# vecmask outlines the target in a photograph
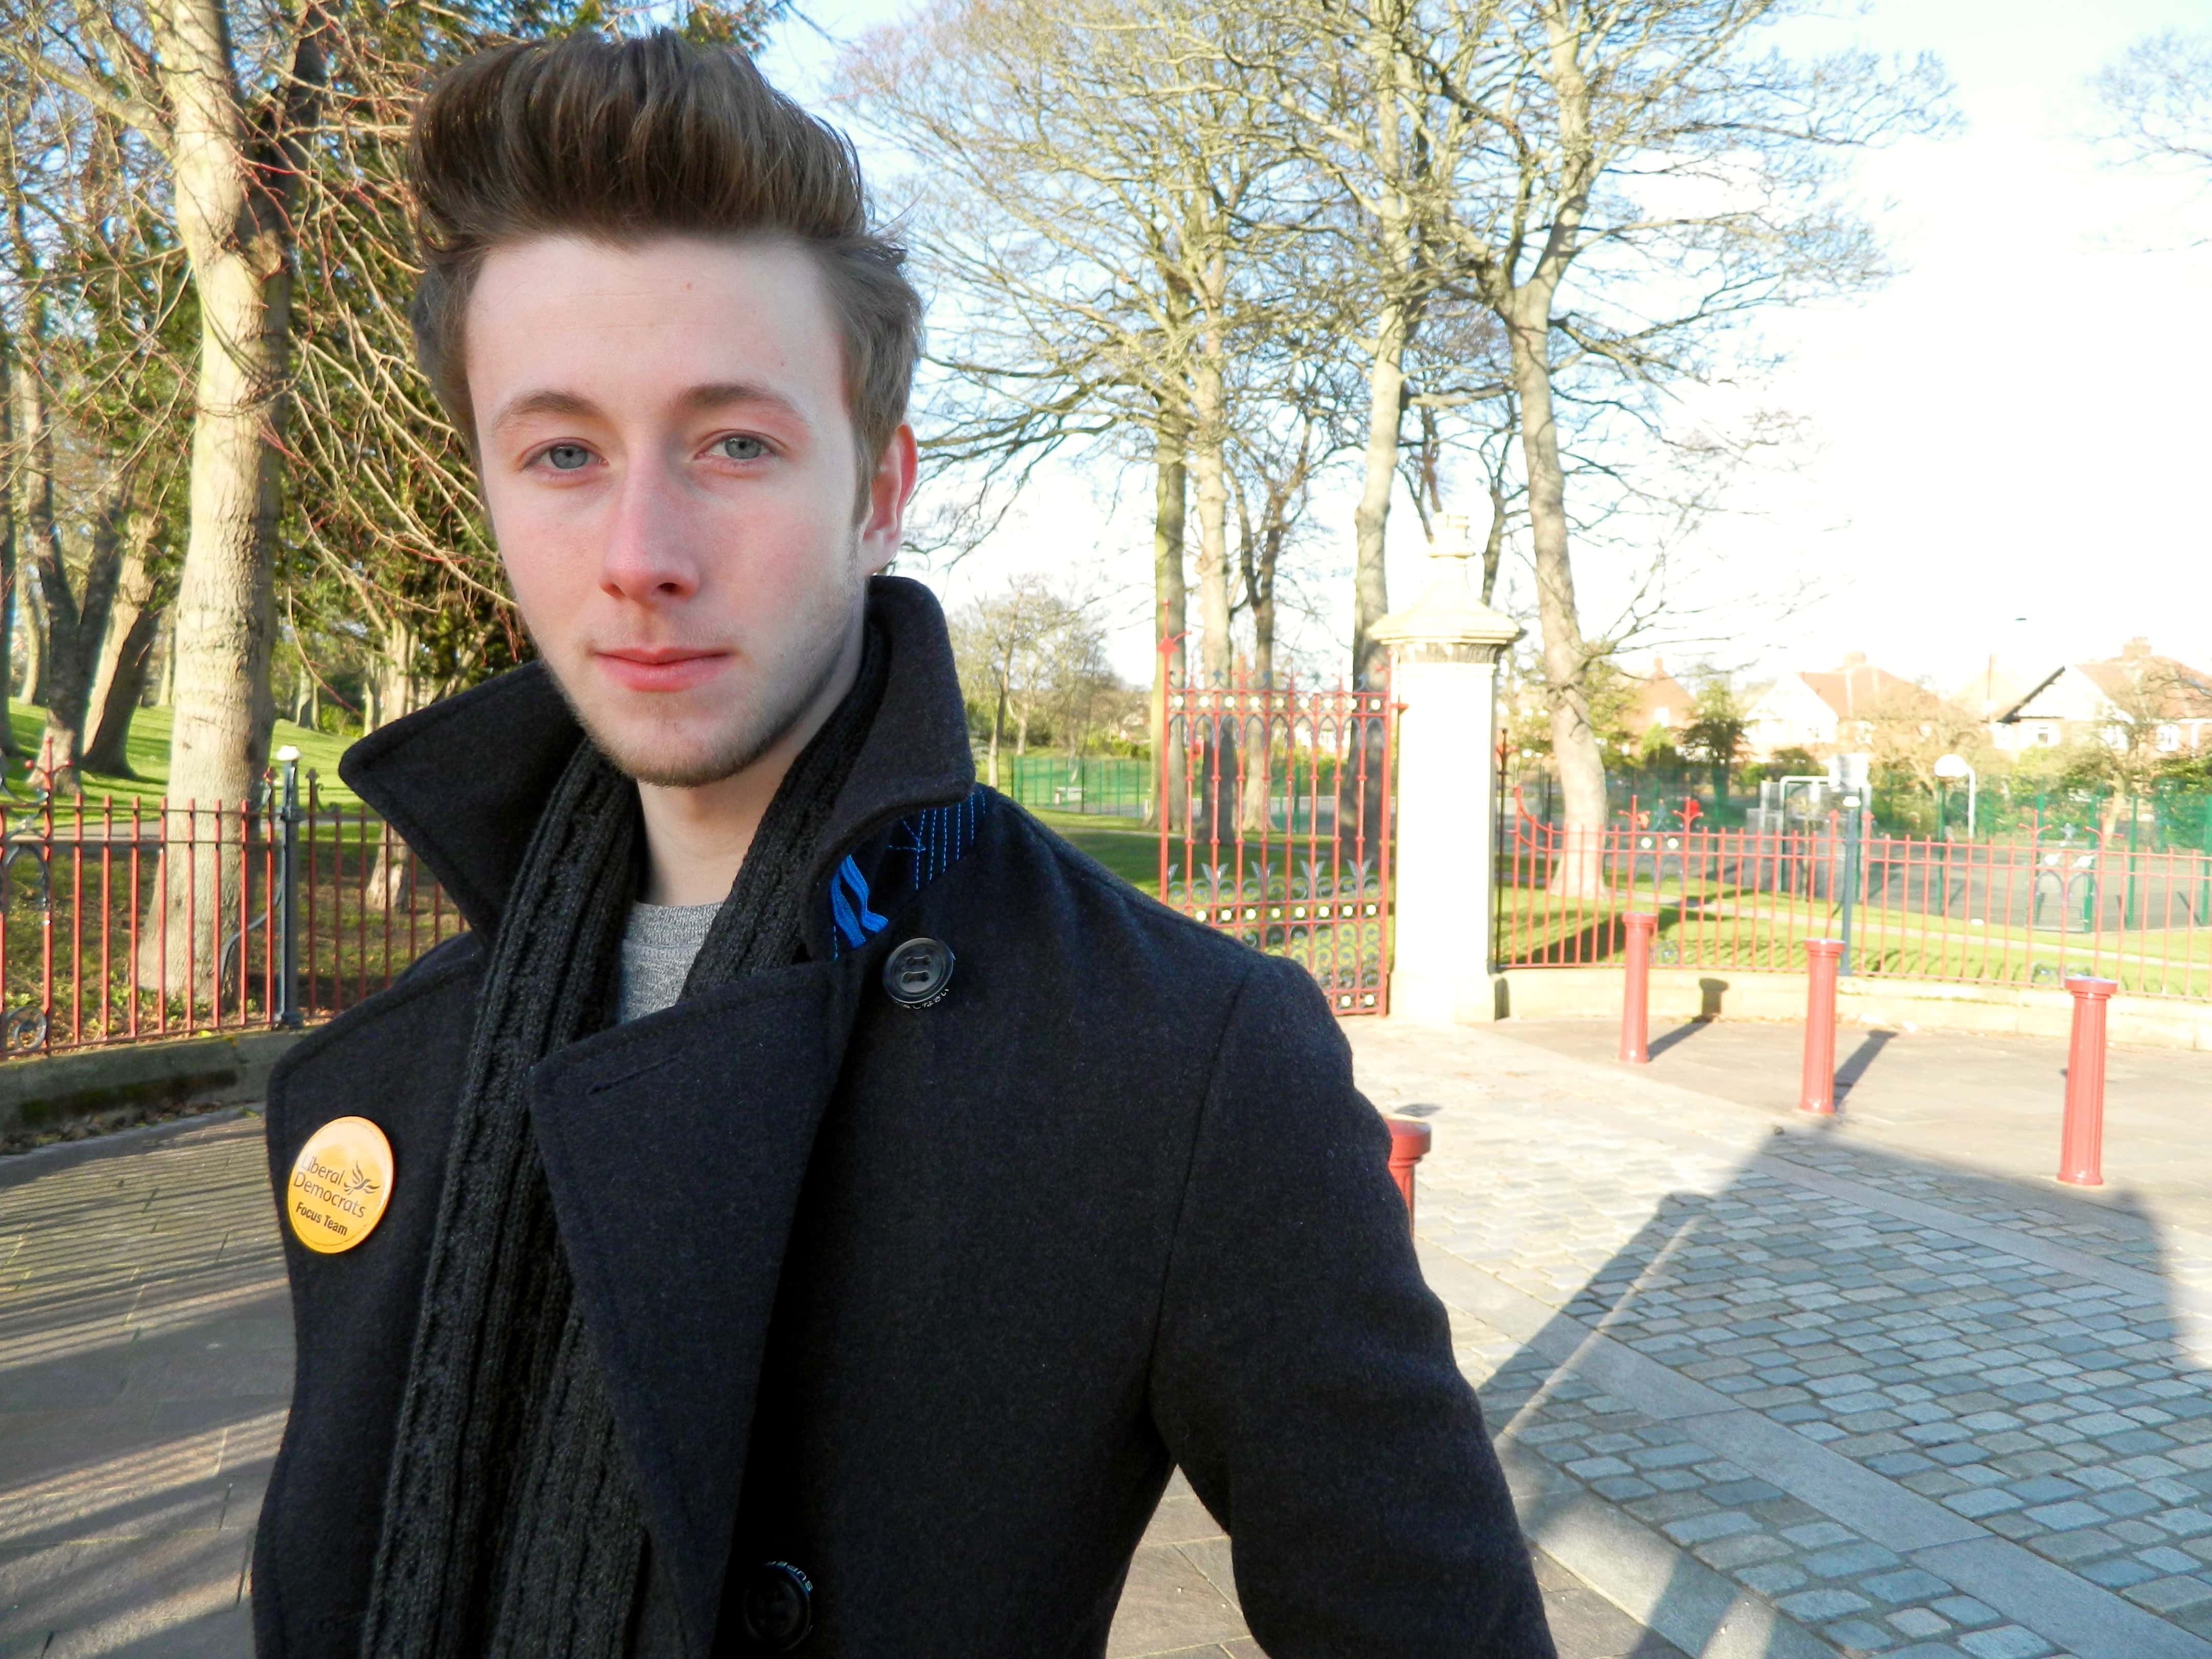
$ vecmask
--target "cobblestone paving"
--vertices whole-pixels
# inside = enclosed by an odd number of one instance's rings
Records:
[[[1386,1109],[1412,1107],[1437,1123],[1437,1151],[1421,1170],[1421,1234],[1522,1293],[1778,1425],[2200,1637],[2212,1637],[2212,1365],[2191,1347],[2166,1290],[2203,1284],[2206,1243],[2129,1214],[1774,1128],[1742,1108],[1696,1111],[1622,1073],[1553,1060],[1486,1033],[1460,1033],[1457,1066],[1381,1027],[1355,1033],[1364,1085]],[[1491,1414],[1513,1441],[1847,1652],[2042,1659],[2062,1645],[1724,1458],[1668,1424],[1471,1321],[1462,1349]],[[1942,1227],[1808,1188],[1798,1173],[1836,1176],[1947,1212]],[[2074,1253],[2127,1288],[2027,1256],[2014,1234]]]

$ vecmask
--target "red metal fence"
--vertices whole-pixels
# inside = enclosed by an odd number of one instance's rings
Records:
[[[331,1016],[385,987],[410,962],[465,924],[402,841],[362,808],[325,805],[311,773],[287,817],[282,787],[272,778],[258,801],[210,805],[196,802],[30,800],[7,807],[0,856],[0,1029],[8,1057],[122,1042],[271,1027]],[[288,919],[293,946],[289,975],[284,945]]]
[[[1588,842],[1516,812],[1499,837],[1498,934],[1501,966],[1530,967],[1613,963],[1626,951],[1625,912],[1653,911],[1659,916],[1658,964],[1802,972],[1804,939],[1838,934],[1850,909],[1850,970],[1857,975],[2057,988],[2076,973],[2115,979],[2134,996],[2212,999],[2212,854],[2130,850],[2124,836],[2055,837],[1981,844],[1866,834],[1856,847],[1833,825],[1809,833],[1607,828]],[[1592,878],[1579,896],[1559,871]]]
[[[1229,687],[1171,687],[1158,750],[1160,896],[1193,918],[1307,967],[1340,1014],[1387,1013],[1391,916],[1391,805],[1395,716],[1389,691],[1305,691],[1238,683]]]

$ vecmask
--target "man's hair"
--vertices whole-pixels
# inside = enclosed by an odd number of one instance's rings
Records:
[[[489,251],[532,236],[570,233],[626,246],[665,234],[786,238],[806,250],[820,270],[842,337],[847,402],[860,447],[863,511],[873,469],[904,416],[921,332],[921,301],[902,272],[905,249],[870,229],[859,160],[845,137],[775,90],[745,57],[729,50],[696,46],[667,30],[614,41],[591,33],[489,49],[462,61],[434,84],[413,121],[409,163],[425,268],[410,313],[422,366],[473,451],[476,435],[465,370],[465,319],[471,290]]]

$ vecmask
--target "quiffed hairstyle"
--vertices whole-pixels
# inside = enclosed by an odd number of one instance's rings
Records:
[[[465,373],[465,318],[472,286],[490,249],[534,235],[568,233],[628,245],[660,234],[788,237],[817,261],[842,337],[847,400],[860,447],[863,511],[874,466],[904,416],[921,333],[921,301],[902,272],[906,250],[870,229],[859,161],[847,139],[772,88],[747,58],[729,50],[696,46],[667,30],[614,41],[592,33],[490,49],[462,61],[434,85],[415,118],[408,161],[425,268],[410,312],[421,364],[472,449],[476,430]]]

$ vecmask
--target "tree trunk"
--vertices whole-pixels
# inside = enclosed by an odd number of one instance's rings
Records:
[[[1404,392],[1403,358],[1408,331],[1403,307],[1386,302],[1376,320],[1376,349],[1370,369],[1370,407],[1362,492],[1354,513],[1355,537],[1353,672],[1356,687],[1381,687],[1387,670],[1385,649],[1370,637],[1371,628],[1388,611],[1385,550],[1387,526],[1399,459]]]
[[[37,573],[36,605],[29,615],[33,639],[27,641],[26,690],[28,700],[46,710],[46,727],[38,744],[43,763],[58,780],[74,781],[75,743],[72,733],[54,732],[58,674],[65,684],[68,656],[76,637],[75,606],[66,579],[54,514],[52,435],[42,380],[34,363],[19,362],[12,377],[10,427],[16,441],[12,473],[12,518],[20,539],[19,567]]]
[[[1208,687],[1225,687],[1231,679],[1231,650],[1226,529],[1227,489],[1218,408],[1219,371],[1201,368],[1197,377],[1202,387],[1198,427],[1190,447],[1189,464],[1194,482],[1199,527],[1196,572],[1199,582],[1203,680]],[[1218,714],[1201,720],[1198,762],[1202,768],[1197,808],[1206,836],[1231,834],[1235,813],[1237,735],[1232,717]],[[1215,413],[1209,419],[1204,387],[1211,380]]]
[[[993,790],[1000,790],[1000,752],[1007,704],[1006,679],[1003,672],[1000,678],[998,696],[995,702],[988,763],[988,781]]]
[[[380,915],[395,911],[404,913],[409,908],[411,866],[405,856],[404,845],[386,824],[380,827],[376,853],[365,882],[363,902],[369,914]]]
[[[36,562],[19,559],[18,617],[21,638],[21,700],[35,707],[42,706],[47,695],[46,653],[46,611],[36,575]]]
[[[1199,525],[1199,540],[1196,565],[1200,592],[1204,683],[1217,687],[1229,684],[1231,659],[1231,614],[1226,522],[1228,495],[1219,424],[1201,428],[1190,448],[1189,465],[1195,481]]]
[[[416,680],[413,672],[418,637],[411,621],[397,615],[385,623],[383,644],[379,657],[376,672],[380,685],[376,705],[378,725],[390,723],[412,712],[416,706]]]
[[[129,763],[128,746],[132,720],[143,701],[162,612],[158,607],[137,607],[126,623],[110,622],[109,635],[115,641],[112,668],[94,707],[97,714],[82,762],[87,769],[105,775],[125,778],[137,777]]]
[[[227,908],[235,908],[234,859],[223,859],[204,812],[221,803],[234,814],[263,770],[272,713],[267,675],[273,626],[272,562],[291,300],[289,228],[297,137],[313,115],[324,81],[320,16],[311,0],[301,10],[280,113],[252,115],[235,79],[224,0],[167,0],[159,15],[161,84],[173,117],[170,140],[176,225],[195,288],[199,325],[189,484],[190,531],[173,615],[175,682],[168,789],[173,809],[198,803],[203,816],[172,810],[165,836],[197,842],[191,881],[168,869],[169,926],[147,927],[139,979],[198,998],[211,993]],[[257,121],[281,121],[276,143],[255,138]],[[198,908],[191,927],[179,908],[189,891]]]
[[[126,779],[136,775],[128,761],[128,740],[132,718],[143,696],[162,611],[154,602],[155,583],[145,557],[155,526],[150,514],[132,514],[97,659],[88,709],[88,738],[82,763],[88,770]]]
[[[1154,551],[1156,640],[1151,731],[1152,741],[1165,750],[1156,760],[1155,787],[1165,790],[1165,801],[1155,801],[1153,823],[1176,830],[1184,822],[1185,789],[1184,732],[1170,731],[1166,716],[1168,694],[1171,685],[1187,683],[1187,590],[1185,574],[1186,507],[1188,490],[1184,426],[1179,413],[1163,404],[1155,426],[1155,506]]]
[[[1199,521],[1196,566],[1200,591],[1203,672],[1209,687],[1229,685],[1233,658],[1227,524],[1229,495],[1225,454],[1228,421],[1218,302],[1210,306],[1193,372],[1194,425],[1188,452]],[[1237,763],[1241,734],[1233,718],[1219,717],[1206,720],[1204,729],[1202,804],[1208,836],[1232,836],[1237,811]],[[1226,276],[1218,260],[1212,272],[1217,296]]]
[[[1492,513],[1482,553],[1480,599],[1485,605],[1492,605],[1501,564],[1506,507],[1505,493],[1500,484],[1493,481],[1489,489]]]
[[[1284,522],[1287,491],[1271,483],[1256,538],[1245,528],[1246,586],[1254,631],[1252,684],[1263,693],[1273,690],[1276,615],[1273,591],[1276,568],[1286,527]],[[1249,726],[1242,816],[1247,832],[1263,832],[1269,827],[1274,781],[1271,775],[1273,737],[1278,734],[1271,714]]]
[[[1607,819],[1604,759],[1590,717],[1588,693],[1589,655],[1580,629],[1571,563],[1561,461],[1548,364],[1551,289],[1531,283],[1515,290],[1504,311],[1519,404],[1547,693],[1550,702],[1553,754],[1564,807],[1564,845],[1550,882],[1551,890],[1577,900],[1599,898],[1604,890],[1601,836]]]
[[[52,787],[58,793],[81,793],[80,760],[96,665],[124,555],[135,487],[128,469],[116,468],[102,481],[92,514],[91,544],[81,595],[72,591],[56,537],[45,526],[38,554],[40,584],[48,611],[47,697],[42,744],[47,753]],[[43,412],[26,410],[22,426],[32,430]]]
[[[13,694],[13,641],[17,611],[15,525],[12,489],[0,483],[0,757],[14,758],[21,753],[14,738],[9,705]],[[13,342],[0,332],[0,453],[13,453],[12,385],[13,376]]]

